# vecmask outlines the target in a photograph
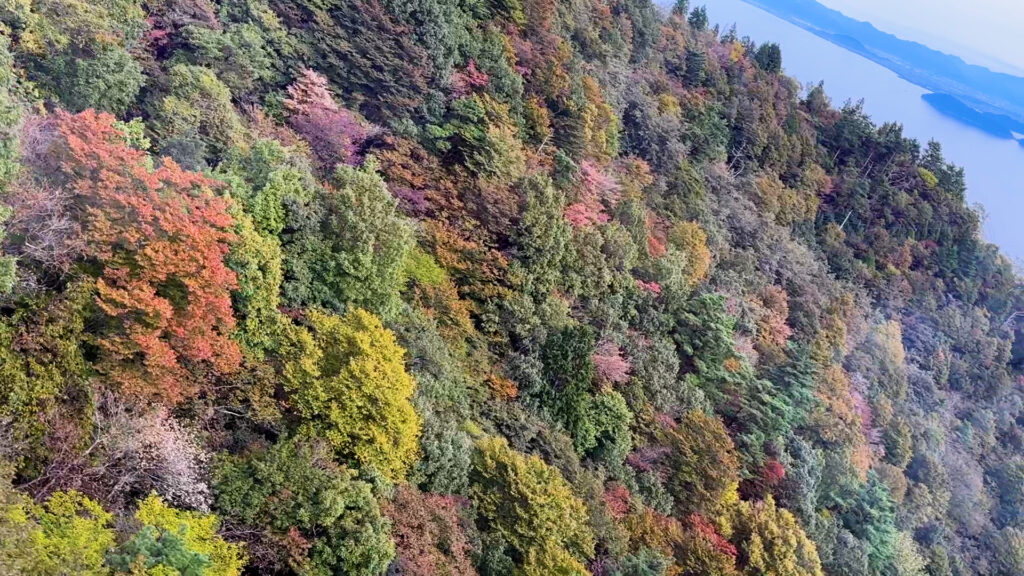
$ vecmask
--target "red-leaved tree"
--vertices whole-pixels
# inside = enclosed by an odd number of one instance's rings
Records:
[[[33,159],[36,178],[69,194],[67,209],[81,230],[83,270],[96,277],[96,302],[105,319],[98,328],[99,370],[127,394],[172,404],[197,391],[195,372],[217,375],[232,372],[241,362],[239,347],[229,337],[235,326],[229,293],[236,285],[235,275],[223,262],[233,239],[227,201],[212,194],[218,183],[200,174],[186,171],[167,158],[152,166],[148,155],[127,145],[112,116],[90,110],[73,115],[59,110],[50,120],[52,136]]]
[[[451,79],[451,89],[453,98],[460,98],[465,97],[473,93],[476,89],[484,87],[489,83],[489,75],[477,69],[475,60],[470,59],[464,69],[453,72]]]
[[[582,228],[607,222],[611,219],[605,211],[606,205],[613,206],[618,202],[621,188],[614,178],[589,161],[585,159],[580,166],[578,201],[569,205],[565,209],[565,216],[574,228]]]
[[[619,519],[625,518],[631,509],[631,495],[628,489],[623,485],[617,482],[610,482],[606,488],[602,497],[610,513],[614,518]]]
[[[708,542],[717,551],[721,554],[735,557],[737,553],[736,547],[718,533],[717,528],[707,519],[699,514],[691,514],[688,519],[689,521],[689,527],[693,535]]]
[[[471,526],[464,512],[468,503],[455,497],[420,492],[413,487],[403,486],[396,491],[394,499],[384,507],[384,511],[393,523],[392,535],[398,548],[398,553],[394,566],[396,573],[408,576],[429,576],[446,574],[464,576],[474,576],[476,572],[470,559],[471,544],[465,530]]]

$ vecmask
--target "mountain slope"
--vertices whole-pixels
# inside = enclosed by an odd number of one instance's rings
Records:
[[[806,94],[784,75],[779,46],[753,44],[708,28],[705,11],[682,2],[665,17],[647,0],[297,0],[50,1],[5,7],[0,64],[2,246],[0,300],[0,571],[31,574],[674,575],[1014,575],[1021,568],[1024,379],[1013,313],[1024,309],[1024,295],[1008,261],[979,237],[979,216],[965,206],[963,171],[945,161],[939,145],[906,139],[897,125],[875,126],[856,105],[835,110],[819,87]]]

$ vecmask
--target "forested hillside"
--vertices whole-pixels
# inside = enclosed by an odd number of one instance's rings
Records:
[[[780,48],[710,27],[704,9],[681,1],[665,15],[644,0],[3,0],[0,14],[0,575],[211,576],[248,574],[454,576],[1021,576],[1024,572],[1024,351],[1013,316],[1024,309],[1024,293],[1010,263],[980,237],[979,216],[966,206],[963,171],[944,160],[940,145],[905,139],[898,124],[874,125],[856,104],[836,109],[820,86],[806,91],[782,73]]]

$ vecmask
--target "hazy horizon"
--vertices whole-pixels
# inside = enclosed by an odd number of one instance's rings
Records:
[[[940,51],[956,55],[970,63],[985,66],[995,71],[1024,76],[1024,36],[1021,29],[1024,22],[1024,3],[1016,3],[1005,0],[979,0],[971,5],[949,0],[903,0],[899,3],[888,0],[817,0],[823,4],[839,11],[850,17],[869,22],[879,29],[904,39],[918,42]]]

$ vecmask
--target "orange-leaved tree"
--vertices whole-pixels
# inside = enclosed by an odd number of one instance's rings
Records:
[[[186,171],[167,158],[155,163],[145,152],[130,147],[111,115],[88,110],[75,115],[59,111],[51,117],[45,145],[36,158],[38,176],[71,193],[70,209],[83,234],[82,269],[96,278],[96,303],[104,319],[98,331],[99,371],[127,394],[172,404],[197,391],[195,371],[214,375],[232,372],[241,362],[239,347],[229,337],[235,325],[229,292],[236,286],[235,274],[224,263],[233,235],[227,201],[213,194],[217,182],[197,173]]]

